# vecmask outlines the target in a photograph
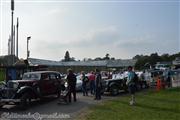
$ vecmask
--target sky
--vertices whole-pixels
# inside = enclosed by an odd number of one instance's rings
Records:
[[[29,43],[30,57],[35,58],[53,60],[60,60],[64,58],[66,50],[70,52],[70,57],[73,57],[77,60],[81,60],[84,58],[90,58],[103,57],[108,53],[110,57],[114,57],[117,59],[130,59],[138,54],[149,55],[156,52],[160,55],[165,53],[174,54],[180,51],[180,0],[63,0],[15,0],[14,21],[16,25],[16,20],[19,16],[19,58],[23,58],[26,59],[27,41],[27,37],[31,36]],[[11,32],[11,17],[10,0],[0,0],[0,55],[8,55],[8,39]]]

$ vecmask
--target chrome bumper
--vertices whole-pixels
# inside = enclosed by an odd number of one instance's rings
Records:
[[[12,103],[10,102],[16,103],[22,101],[19,99],[0,99],[0,103]]]

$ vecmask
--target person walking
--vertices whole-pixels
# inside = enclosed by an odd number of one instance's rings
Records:
[[[171,76],[170,71],[168,71],[167,78],[166,82],[167,80],[167,85],[169,89],[171,86]]]
[[[97,69],[95,70],[96,74],[95,85],[95,98],[93,99],[97,100],[101,100],[101,94],[102,82],[101,81],[102,79],[99,69]]]
[[[83,96],[88,96],[87,86],[88,82],[89,81],[87,77],[86,77],[84,72],[82,72],[82,77],[81,75],[82,79],[81,77],[82,81],[82,86]]]
[[[135,88],[136,90],[135,85],[135,81],[134,80],[135,76],[135,72],[132,71],[132,66],[129,66],[128,69],[128,75],[126,83],[128,87],[129,91],[130,95],[131,93],[131,98],[130,105],[134,105],[135,103]]]
[[[91,95],[94,95],[95,93],[95,77],[96,79],[94,72],[92,70],[91,73],[89,77],[90,83],[90,89]]]
[[[67,79],[69,94],[68,92],[69,102],[71,102],[71,96],[72,98],[71,94],[73,94],[73,98],[75,103],[77,101],[76,96],[76,80],[77,82],[75,74],[73,73],[72,69],[68,69],[68,72]]]

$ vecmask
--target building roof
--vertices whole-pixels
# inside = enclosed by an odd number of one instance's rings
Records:
[[[49,60],[38,59],[32,58],[28,58],[28,64],[31,66],[46,65],[47,66],[63,66],[63,64],[61,62]]]
[[[46,65],[47,66],[60,66],[58,67],[63,66],[83,66],[98,67],[121,67],[134,66],[136,62],[136,60],[129,59],[123,60],[117,59],[119,60],[109,60],[93,61],[74,61],[66,62],[56,61],[48,60],[38,59],[32,58],[28,58],[28,62],[30,66]]]
[[[120,59],[116,60],[112,60],[108,61],[107,67],[123,67],[134,66],[137,60],[129,59],[125,59],[123,60]]]

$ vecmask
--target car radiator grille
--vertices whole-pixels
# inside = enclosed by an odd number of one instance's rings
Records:
[[[13,89],[12,88],[9,88],[1,90],[1,97],[5,99],[9,99],[13,97],[14,95],[15,94]]]

